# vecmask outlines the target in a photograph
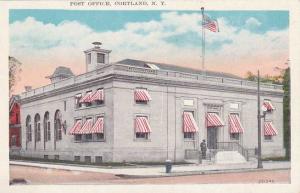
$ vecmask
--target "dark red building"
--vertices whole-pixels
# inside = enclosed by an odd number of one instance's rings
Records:
[[[20,114],[20,109],[19,96],[15,95],[14,95],[10,98],[9,105],[9,145],[10,149],[13,148],[20,148],[21,146],[21,133]]]

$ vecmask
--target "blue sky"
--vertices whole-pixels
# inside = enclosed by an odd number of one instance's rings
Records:
[[[72,68],[75,74],[84,73],[84,56],[82,51],[91,47],[91,42],[98,41],[103,43],[102,47],[112,50],[110,61],[114,62],[127,58],[166,63],[193,68],[201,68],[202,55],[201,48],[201,11],[118,11],[43,10],[17,9],[10,11],[9,21],[10,25],[10,55],[14,56],[23,63],[22,80],[17,89],[21,90],[24,85],[38,86],[49,83],[43,78],[50,74],[58,66],[66,66]],[[289,11],[206,11],[205,13],[218,21],[220,32],[214,33],[206,30],[206,45],[205,66],[208,70],[232,73],[243,77],[248,70],[254,72],[259,68],[263,74],[275,75],[274,67],[281,67],[289,57]],[[28,75],[35,69],[38,64],[41,78],[30,79]]]
[[[65,20],[75,20],[85,24],[97,31],[104,31],[111,30],[113,31],[121,29],[125,23],[132,22],[140,22],[154,20],[160,20],[160,15],[162,11],[84,11],[62,10],[29,10],[10,10],[10,23],[17,21],[21,21],[30,16],[36,19],[45,23],[49,23],[58,24]],[[230,24],[238,27],[238,26],[242,27],[248,18],[253,17],[260,21],[263,24],[258,28],[253,29],[253,31],[260,33],[266,32],[268,30],[276,30],[283,29],[288,27],[289,17],[289,11],[205,11],[208,15],[214,18],[224,17],[230,21]],[[199,11],[176,11],[179,13],[202,13]]]

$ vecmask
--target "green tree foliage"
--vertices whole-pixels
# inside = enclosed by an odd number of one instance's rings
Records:
[[[290,68],[287,68],[284,73],[283,78],[283,84],[284,94],[283,105],[284,125],[284,145],[286,149],[286,156],[290,161],[290,132],[291,128],[290,123]]]
[[[290,69],[289,67],[285,69],[280,69],[281,73],[280,74],[275,76],[271,76],[267,75],[260,78],[261,82],[268,83],[278,84],[282,84],[284,92],[283,105],[284,133],[284,145],[286,149],[286,159],[290,159],[290,109]],[[251,72],[248,71],[246,74],[246,79],[252,81],[257,81],[257,76]]]

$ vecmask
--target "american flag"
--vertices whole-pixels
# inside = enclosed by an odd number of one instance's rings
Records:
[[[214,20],[210,18],[206,15],[204,15],[203,26],[205,28],[213,32],[219,32],[219,28],[217,20]]]

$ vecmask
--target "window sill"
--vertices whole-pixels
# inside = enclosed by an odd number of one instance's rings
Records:
[[[197,140],[194,139],[184,138],[184,142],[195,142]]]
[[[151,139],[135,138],[134,141],[135,142],[151,142]]]
[[[97,142],[105,142],[104,138],[103,140],[96,140],[82,141],[72,141],[75,143],[84,143]]]
[[[274,142],[274,140],[272,139],[270,140],[263,140],[263,142],[270,143],[270,142]]]

